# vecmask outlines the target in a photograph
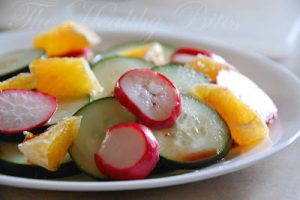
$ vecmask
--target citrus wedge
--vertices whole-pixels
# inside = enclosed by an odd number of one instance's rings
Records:
[[[217,85],[219,85],[227,88],[230,90],[240,99],[259,115],[267,124],[271,124],[277,118],[277,114],[278,110],[276,106],[272,100],[262,89],[246,76],[240,73],[230,70],[221,70],[217,76]]]
[[[86,60],[82,58],[50,58],[46,59],[41,59],[33,61],[30,65],[30,70],[32,74],[36,77],[37,83],[37,90],[44,92],[57,97],[59,100],[66,99],[73,99],[82,97],[88,95],[94,96],[102,91],[102,88],[96,78],[94,74],[91,70]]]
[[[39,35],[34,38],[33,43],[35,48],[44,49],[49,56],[58,56],[65,55],[71,52],[75,52],[94,45],[99,44],[100,40],[99,36],[94,32],[88,28],[82,25],[72,22],[67,22],[59,26]]]
[[[0,90],[9,89],[20,89],[31,90],[36,88],[36,80],[34,76],[32,74],[28,73],[21,73],[8,79],[4,81],[0,82]]]
[[[211,81],[215,83],[218,72],[222,70],[235,70],[235,68],[229,64],[225,62],[219,62],[215,60],[212,58],[205,56],[199,56],[188,63],[184,66],[194,70],[204,74],[210,77]]]
[[[166,64],[163,47],[162,47],[160,43],[156,42],[155,42],[151,44],[147,44],[143,46],[134,48],[132,49],[126,50],[120,53],[120,55],[125,56],[134,57],[138,58],[143,59],[156,65],[161,65]]]
[[[37,136],[35,136],[29,132],[24,132],[27,136],[24,142],[18,145],[19,150],[24,154],[28,161],[34,164],[45,168],[50,171],[56,171],[64,159],[67,153],[68,149],[76,136],[79,129],[81,120],[81,116],[66,118],[54,125],[47,129],[47,131]]]
[[[268,136],[269,129],[263,120],[249,107],[239,99],[228,89],[217,85],[209,84],[202,84],[194,87],[193,91],[193,95],[197,98],[203,101],[210,106],[216,110],[223,118],[226,122],[230,130],[232,137],[237,144],[242,145],[246,145],[260,141],[264,139]]]
[[[134,57],[142,59],[144,58],[147,52],[152,45],[153,44],[147,44],[145,45],[140,47],[132,48],[134,49],[124,50],[124,51],[120,53],[120,55],[125,56]]]

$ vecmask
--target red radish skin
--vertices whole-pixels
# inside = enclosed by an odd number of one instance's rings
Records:
[[[179,92],[172,82],[167,78],[163,75],[159,73],[149,69],[134,69],[123,74],[117,82],[114,92],[115,96],[120,103],[137,117],[142,123],[151,128],[157,129],[161,129],[170,127],[174,125],[181,112],[181,96]],[[136,91],[139,92],[138,96],[134,96],[131,91]],[[158,84],[159,92],[149,90],[156,90]],[[142,105],[144,101],[146,105]],[[159,82],[156,86],[156,82]],[[127,84],[128,80],[130,82]],[[128,87],[133,87],[129,89]],[[128,91],[130,91],[130,95]],[[149,97],[146,95],[150,95]],[[149,116],[154,115],[156,116]]]
[[[235,71],[229,70],[221,70],[217,76],[217,84],[224,87],[228,88],[230,90],[246,104],[260,116],[266,123],[266,124],[270,124],[274,122],[277,118],[277,113],[278,111],[276,106],[270,97],[260,88],[251,80],[247,77]]]
[[[210,57],[212,57],[213,53],[207,50],[199,49],[195,48],[183,47],[182,48],[178,48],[174,53],[173,55],[176,54],[186,54],[193,55],[195,56],[199,54],[204,55]]]
[[[272,125],[270,124],[274,123],[274,121],[276,121],[278,117],[278,114],[277,107],[275,107],[276,109],[276,111],[272,113],[270,113],[270,114],[265,121],[267,125]]]
[[[149,175],[156,165],[159,159],[159,145],[156,139],[149,128],[141,124],[135,123],[122,123],[124,124],[119,124],[112,127],[107,130],[106,136],[101,146],[94,156],[95,161],[98,168],[103,174],[112,179],[119,180],[125,180],[142,179]]]
[[[183,47],[182,48],[178,48],[172,55],[171,58],[171,62],[175,63],[184,64],[191,61],[199,55],[201,55],[209,57],[213,59],[218,62],[225,63],[227,62],[220,56],[214,53],[207,50],[199,49],[195,48]]]
[[[13,89],[9,89],[0,91],[0,122],[1,120],[0,129],[0,133],[5,134],[16,134],[21,133],[26,130],[31,130],[40,127],[49,121],[49,120],[53,115],[56,111],[58,105],[56,97],[51,96],[42,92],[26,90]]]
[[[91,47],[87,47],[83,49],[78,51],[70,52],[64,55],[58,56],[61,57],[83,57],[87,59],[87,60],[91,60],[92,59],[94,54],[92,49]]]

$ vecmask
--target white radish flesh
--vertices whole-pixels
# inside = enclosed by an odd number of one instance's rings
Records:
[[[104,140],[101,148],[99,154],[101,154],[103,159],[110,165],[114,166],[118,168],[127,168],[133,165],[141,158],[145,151],[145,142],[143,138],[140,134],[132,134],[132,130],[126,127],[124,127],[114,130],[114,134],[112,134]]]
[[[57,108],[57,102],[56,98],[40,92],[24,90],[4,90],[0,92],[0,122],[1,120],[0,129],[0,133],[19,133],[26,130],[30,130],[41,126],[47,122],[55,112]]]
[[[149,128],[141,124],[135,123],[122,123],[124,124],[119,124],[112,127],[107,130],[106,136],[97,152],[95,152],[95,161],[97,166],[101,173],[105,174],[107,177],[118,180],[140,179],[144,178],[149,175],[156,165],[159,159],[159,145],[157,141]]]
[[[135,69],[127,72],[118,80],[117,85],[115,89],[115,97],[119,100],[121,104],[134,114],[140,119],[143,123],[152,128],[164,128],[172,126],[175,122],[179,115],[181,111],[181,97],[178,91],[174,85],[163,75],[148,69]]]

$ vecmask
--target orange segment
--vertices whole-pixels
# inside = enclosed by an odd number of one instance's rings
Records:
[[[151,45],[144,45],[146,46],[139,47],[132,49],[126,50],[120,53],[120,55],[125,56],[134,57],[142,59],[144,59],[145,56],[149,49]]]
[[[160,43],[156,42],[153,42],[155,43],[145,45],[143,46],[127,50],[124,51],[120,53],[120,55],[125,56],[134,57],[138,58],[143,59],[156,65],[161,65],[166,64],[164,52],[163,48]]]
[[[66,99],[79,98],[88,95],[94,96],[101,92],[102,88],[96,78],[94,74],[91,70],[86,60],[82,58],[50,58],[44,59],[34,60],[30,65],[30,70],[32,74],[36,77],[37,83],[37,90],[44,92],[57,97],[61,100],[62,99]]]
[[[259,87],[251,80],[243,74],[230,70],[223,70],[218,73],[217,78],[217,85],[228,88],[230,90],[240,99],[260,116],[264,121],[268,123],[272,123],[276,119],[278,110],[276,106],[270,97]]]
[[[28,132],[24,132],[27,134],[27,139],[22,143],[18,145],[19,149],[31,163],[38,165],[47,169],[51,171],[56,171],[64,159],[67,153],[68,149],[76,136],[80,126],[81,117],[75,116],[74,117],[66,118],[55,125],[51,126],[47,131],[37,136],[35,136]]]
[[[216,77],[219,71],[224,70],[235,70],[235,68],[227,63],[219,62],[216,61],[206,56],[200,56],[189,62],[184,66],[204,74],[210,77],[211,81],[215,83],[216,81]]]
[[[98,35],[94,32],[88,28],[82,25],[71,22],[67,22],[47,32],[41,34],[35,37],[33,41],[34,47],[37,48],[43,49],[47,52],[48,56],[58,56],[65,55],[71,52],[79,51],[85,48],[99,43],[100,39]]]
[[[0,82],[0,90],[9,89],[20,89],[31,90],[36,88],[36,80],[34,76],[32,74],[28,73],[21,73],[16,76],[10,78],[2,82]]]
[[[246,145],[260,141],[267,137],[269,132],[268,128],[262,119],[249,107],[245,104],[239,99],[228,89],[217,85],[209,84],[202,84],[194,87],[193,94],[196,98],[200,99],[213,108],[221,115],[226,122],[229,128],[233,138],[237,144],[242,145]]]

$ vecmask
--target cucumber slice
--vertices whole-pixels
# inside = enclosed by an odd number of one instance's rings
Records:
[[[137,68],[149,68],[153,67],[153,65],[141,59],[119,56],[114,56],[112,57],[104,58],[94,65],[93,65],[92,69],[94,73],[100,84],[104,89],[102,93],[97,98],[112,96],[115,85],[120,76],[124,74],[126,71]]]
[[[231,138],[230,133],[226,124],[216,111],[197,100],[193,98],[182,95],[182,112],[176,123],[172,128],[156,131],[154,133],[160,145],[160,153],[162,166],[172,169],[192,169],[205,166],[214,162],[224,157],[230,149],[231,143]]]
[[[81,173],[76,166],[72,161],[68,153],[60,167],[57,172],[52,172],[45,169],[41,167],[28,163],[25,157],[19,150],[16,143],[4,142],[0,142],[0,173],[13,176],[32,178],[37,178],[41,179],[46,178],[58,178],[70,176]]]
[[[204,75],[193,70],[182,66],[182,65],[173,64],[169,64],[169,65],[154,67],[153,70],[163,74],[164,75],[171,80],[171,81],[177,88],[182,94],[186,94],[190,93],[194,85],[204,83],[210,83],[210,79],[205,76]]]
[[[4,54],[0,56],[0,81],[4,80],[22,72],[29,72],[28,65],[35,59],[41,58],[44,54],[44,51],[43,51],[39,49],[25,49],[23,50],[15,51],[10,53]]]
[[[58,108],[56,112],[48,122],[47,125],[51,125],[56,123],[58,121],[66,117],[70,117],[71,116],[75,113],[82,107],[90,102],[90,97],[86,96],[78,99],[67,100],[61,101],[58,102]]]
[[[127,122],[135,122],[136,118],[128,111],[124,108],[119,103],[114,97],[109,97],[101,99],[91,102],[79,110],[75,115],[82,116],[81,126],[77,136],[72,145],[69,152],[73,160],[81,170],[94,177],[101,179],[105,179],[105,177],[98,169],[96,165],[94,160],[94,156],[106,134],[106,130],[110,127],[117,124]]]
[[[126,42],[115,46],[109,49],[105,52],[104,56],[118,55],[123,51],[132,49],[147,45],[158,41],[129,41],[131,42]],[[172,55],[175,50],[175,48],[168,44],[159,42],[163,48],[165,55],[165,60],[169,63]]]

